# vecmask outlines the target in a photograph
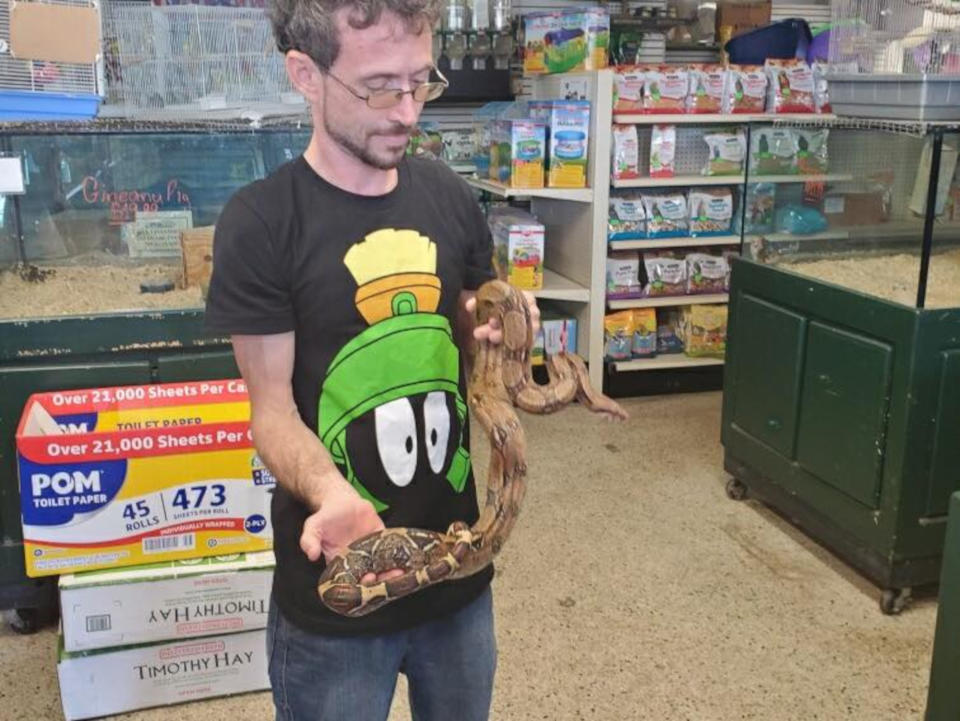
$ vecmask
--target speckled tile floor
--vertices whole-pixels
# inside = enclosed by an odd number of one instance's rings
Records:
[[[751,501],[739,503],[726,499],[719,437],[720,393],[627,400],[632,419],[622,426],[597,422],[579,407],[552,417],[525,417],[531,477],[523,514],[498,562],[495,596],[499,659],[492,718],[503,721],[548,720],[773,721],[850,719],[876,721],[920,719],[924,709],[936,612],[935,599],[919,599],[900,617],[885,617],[878,610],[878,590],[767,509]],[[55,665],[55,632],[49,628],[25,638],[4,627],[0,628],[0,720],[61,720]],[[269,694],[258,693],[115,716],[128,721],[242,721],[273,718]],[[389,721],[409,720],[402,678]],[[485,468],[485,453],[477,452],[478,468]]]

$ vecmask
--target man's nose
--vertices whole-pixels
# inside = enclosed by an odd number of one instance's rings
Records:
[[[402,97],[399,103],[391,109],[390,119],[394,122],[401,124],[407,127],[412,127],[418,120],[423,107],[423,104],[414,100],[411,93],[406,93]]]

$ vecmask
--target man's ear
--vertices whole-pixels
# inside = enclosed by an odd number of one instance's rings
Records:
[[[321,99],[323,86],[321,73],[312,59],[304,53],[296,50],[289,50],[285,56],[285,65],[288,76],[293,86],[304,96],[308,103],[313,104]]]

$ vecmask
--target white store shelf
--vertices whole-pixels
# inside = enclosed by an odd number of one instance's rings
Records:
[[[671,307],[700,304],[718,304],[728,302],[729,294],[708,294],[681,296],[671,296],[608,300],[608,307],[613,310],[652,307]]]
[[[587,303],[590,299],[590,290],[583,286],[545,267],[543,289],[531,291],[536,298]]]
[[[501,183],[474,177],[466,177],[467,183],[473,187],[503,197],[520,197],[541,198],[557,200],[566,200],[585,203],[592,203],[594,198],[592,189],[588,188],[569,189],[565,188],[516,188],[508,187]]]
[[[612,180],[612,186],[616,188],[643,188],[666,187],[695,186],[724,186],[743,185],[746,180],[745,175],[716,176],[685,175],[666,178],[645,178],[626,180]]]
[[[616,361],[611,364],[618,371],[642,371],[666,369],[698,367],[717,366],[725,364],[723,359],[706,357],[690,357],[683,354],[669,354],[650,358],[635,359],[627,361]]]
[[[715,246],[724,245],[739,245],[741,241],[740,235],[723,235],[721,236],[686,237],[630,240],[613,240],[609,241],[610,250],[649,250],[685,247]]]
[[[831,174],[811,175],[758,175],[751,174],[749,179],[751,184],[763,182],[778,184],[795,183],[820,182],[846,182],[854,179],[852,174],[836,173]]]
[[[639,125],[670,124],[706,125],[715,124],[740,124],[753,122],[782,121],[795,121],[816,119],[817,121],[828,122],[835,120],[837,116],[830,114],[812,114],[808,113],[796,114],[626,114],[622,113],[613,115],[614,122],[618,124],[635,124]]]

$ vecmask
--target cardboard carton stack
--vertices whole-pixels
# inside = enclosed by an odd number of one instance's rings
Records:
[[[27,575],[38,576],[68,573],[60,577],[61,626],[58,667],[64,715],[70,721],[148,707],[268,688],[265,631],[273,567],[269,502],[275,481],[256,456],[249,436],[249,402],[242,381],[227,380],[65,391],[31,396],[16,434]]]

